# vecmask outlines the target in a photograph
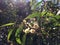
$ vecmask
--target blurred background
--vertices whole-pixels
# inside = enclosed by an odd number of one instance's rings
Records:
[[[14,30],[16,30],[18,26],[19,27],[19,24],[21,24],[22,21],[23,21],[23,19],[25,19],[28,16],[34,12],[37,11],[37,12],[42,12],[43,11],[46,10],[46,11],[49,11],[52,12],[53,14],[56,15],[58,11],[59,12],[60,9],[60,0],[0,0],[0,26],[4,25],[4,24],[7,24],[7,23],[15,23],[15,25],[9,27],[9,26],[3,27],[2,28],[0,27],[0,45],[12,45],[11,42],[9,42],[7,41],[7,36],[10,28],[16,28]],[[19,45],[18,43],[14,42],[14,44],[13,45]],[[60,43],[60,40],[57,37],[56,40],[59,40],[58,42]],[[47,45],[54,45],[55,44],[55,41],[54,44],[49,44],[49,43]],[[58,26],[59,31],[60,30],[60,26]],[[37,45],[37,44],[35,44],[35,41],[34,44],[31,45]],[[41,4],[39,5],[39,2],[41,2]],[[42,43],[41,45],[46,45]],[[49,39],[49,42],[52,38]],[[36,5],[37,7],[35,7]],[[39,43],[38,45],[40,45]],[[58,45],[60,45],[59,43]],[[60,34],[60,31],[59,34]],[[25,44],[28,45],[28,44]],[[37,5],[36,4],[37,4]],[[38,6],[37,5],[38,5]],[[60,13],[59,14],[60,14]],[[53,32],[53,31],[52,32]],[[14,37],[13,37],[14,38]],[[54,38],[54,37],[53,37]],[[35,39],[35,38],[34,38]],[[48,39],[47,39],[48,40]],[[35,40],[36,41],[36,40]],[[41,41],[42,42],[42,41]],[[53,42],[53,41],[52,41]],[[57,45],[57,44],[56,44]]]

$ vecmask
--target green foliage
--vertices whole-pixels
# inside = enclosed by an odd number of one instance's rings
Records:
[[[25,19],[28,19],[36,17],[40,17],[40,13],[38,12],[33,12],[33,13],[26,17]]]
[[[22,32],[24,25],[23,27],[23,22],[18,29],[16,31],[15,35],[17,43],[21,44],[22,43],[20,38],[21,30]]]
[[[16,38],[16,42],[19,44],[21,44],[21,42],[20,38]]]
[[[60,29],[56,27],[60,27],[60,16],[59,15],[56,15],[50,12],[50,11],[42,11],[42,12],[37,12],[37,11],[31,13],[33,13],[26,17],[24,20],[26,19],[30,19],[36,17],[37,18],[37,21],[39,26],[39,29],[37,29],[37,31],[34,34],[31,34],[31,33],[25,33],[23,32],[23,30],[25,26],[23,22],[19,26],[14,34],[14,36],[13,33],[15,30],[14,29],[10,29],[10,31],[9,31],[7,39],[9,42],[11,37],[12,38],[11,35],[13,35],[15,38],[14,40],[16,40],[16,41],[19,45],[25,45],[27,39],[26,38],[27,38],[27,35],[29,35],[28,41],[29,40],[28,43],[31,43],[32,44],[33,43],[33,39],[35,39],[33,38],[34,36],[37,35],[37,38],[39,38],[38,41],[43,39],[43,42],[45,42],[47,38],[53,38],[53,36],[52,36],[54,32],[54,35],[56,35],[56,31]],[[0,26],[0,27],[11,26],[11,25],[14,25],[15,23],[10,23]],[[36,7],[41,4],[41,2],[39,2],[35,5],[34,10]],[[21,33],[24,33],[22,36],[22,38],[21,38]],[[41,35],[42,39],[39,38]],[[40,41],[38,45],[40,44]],[[31,34],[30,36],[29,34]],[[53,32],[53,31],[55,31]],[[34,22],[33,22],[34,23]],[[50,31],[51,31],[51,32]],[[32,35],[33,35],[33,36]],[[48,41],[49,42],[49,41]],[[46,45],[47,45],[47,44]]]
[[[26,41],[26,35],[28,34],[24,34],[22,40],[22,44],[20,45],[25,45]]]
[[[37,17],[37,20],[39,25],[41,29],[38,29],[41,31],[42,35],[43,42],[47,41],[46,40],[44,36],[47,36],[45,35],[52,37],[51,35],[53,34],[48,33],[52,30],[56,31],[58,30],[54,30],[55,28],[54,29],[51,27],[55,27],[59,26],[60,28],[60,23],[59,19],[60,21],[60,16],[58,15],[57,15],[44,11],[45,12],[36,12],[31,14],[24,19],[30,19],[36,17]],[[23,34],[21,39],[21,32],[23,31],[24,27],[23,21],[19,26],[19,27],[16,31],[14,35],[16,42],[21,45],[25,45],[27,38],[26,40],[27,34]],[[8,34],[7,40],[10,41],[11,35],[12,35],[14,31],[15,30],[11,29]],[[33,40],[34,39],[32,37],[34,36],[29,36],[31,37],[30,38],[28,42],[32,44]],[[11,23],[3,25],[3,27],[6,26],[14,25],[14,23]],[[48,15],[46,14],[48,13]],[[43,24],[42,22],[43,20]],[[46,31],[47,29],[47,33]],[[43,28],[43,29],[42,30],[42,28]],[[40,32],[39,31],[39,33],[40,33]],[[37,32],[37,34],[38,34],[38,33]],[[31,33],[31,35],[32,35],[32,34]],[[38,35],[38,37],[39,37],[39,36]],[[31,39],[31,38],[32,38],[32,39]]]
[[[42,12],[34,12],[25,18],[26,19],[34,18],[35,17],[39,17],[39,18],[43,16],[48,12],[44,11]]]
[[[46,15],[47,11],[43,11],[43,13],[42,11],[40,16],[42,16]]]
[[[42,2],[43,1],[39,2],[34,6],[34,9],[35,11],[36,7],[40,6]]]
[[[1,26],[0,27],[10,26],[16,24],[14,23],[7,23],[9,24],[5,24]]]
[[[44,38],[44,36],[48,35],[47,36],[49,36],[52,37],[51,34],[49,32],[50,32],[50,30],[53,30],[52,27],[60,26],[59,20],[60,20],[60,16],[59,15],[57,15],[50,13],[49,12],[45,11],[44,12],[36,12],[31,14],[24,19],[31,19],[31,18],[37,17],[37,21],[38,21],[38,23],[41,29],[38,29],[41,30],[41,32],[43,37],[42,37],[44,42],[47,40]],[[26,36],[27,36],[27,34],[22,35],[22,38],[21,38],[21,33],[23,31],[24,28],[24,25],[23,22],[20,24],[19,28],[16,30],[16,32],[15,32],[15,39],[17,43],[21,45],[25,45],[26,42]],[[13,30],[10,31],[8,35],[8,38],[7,38],[9,40],[11,38],[12,32]],[[32,36],[29,37],[32,38],[32,39],[29,39],[30,42],[29,43],[33,42],[33,39]],[[49,32],[46,32],[46,30],[49,31]],[[42,23],[42,21],[44,22]],[[48,14],[48,15],[47,15]],[[43,28],[44,27],[44,28]],[[43,29],[42,28],[43,28]],[[38,33],[37,33],[38,34]],[[44,40],[45,40],[45,41]]]
[[[10,40],[11,36],[13,32],[13,29],[10,29],[8,34],[7,37],[8,43]]]

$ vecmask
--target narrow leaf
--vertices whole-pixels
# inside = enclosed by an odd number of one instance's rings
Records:
[[[15,34],[16,40],[17,43],[20,44],[21,44],[20,34],[23,29],[23,22],[18,29],[17,29]]]
[[[10,26],[16,24],[14,23],[7,23],[9,24],[5,24],[1,26],[0,27]]]
[[[40,15],[40,13],[38,12],[34,12],[36,13],[33,13],[26,17],[25,19],[31,19],[29,18],[39,17]]]
[[[28,34],[24,34],[22,40],[22,45],[25,45],[26,39],[26,35]]]
[[[42,1],[40,2],[38,2],[34,7],[35,10],[37,6],[41,5]]]
[[[21,42],[20,38],[16,38],[17,43],[20,44],[21,44]]]
[[[10,38],[13,31],[13,29],[11,29],[8,34],[7,37],[8,42]]]

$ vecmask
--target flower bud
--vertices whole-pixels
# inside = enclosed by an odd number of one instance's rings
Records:
[[[33,28],[38,29],[39,27],[38,23],[36,22],[34,22],[34,24]]]
[[[28,29],[23,30],[23,32],[28,33],[29,33],[30,29],[29,31],[30,28],[26,28]]]
[[[24,23],[26,23],[26,20],[23,20]]]
[[[35,31],[36,30],[32,29],[31,28],[30,33],[35,33]]]

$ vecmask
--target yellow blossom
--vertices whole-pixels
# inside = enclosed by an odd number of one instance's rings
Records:
[[[23,32],[28,33],[29,33],[30,29],[29,31],[30,28],[26,28],[28,29],[23,30]]]
[[[38,29],[39,27],[38,22],[34,22],[34,24],[32,28]]]
[[[30,33],[35,33],[35,31],[36,30],[32,29],[31,28]]]
[[[26,20],[23,20],[24,23],[26,23]]]

